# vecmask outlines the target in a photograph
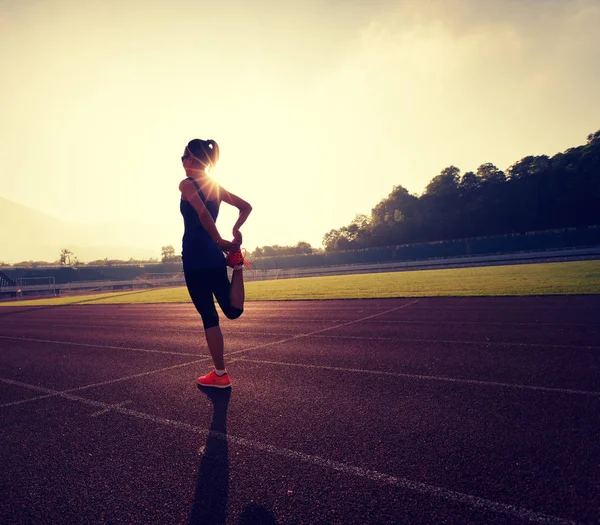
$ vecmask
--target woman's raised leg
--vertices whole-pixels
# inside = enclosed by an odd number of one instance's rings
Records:
[[[244,306],[245,296],[245,291],[243,277],[243,268],[233,270],[230,292],[230,302],[233,307],[243,310]]]

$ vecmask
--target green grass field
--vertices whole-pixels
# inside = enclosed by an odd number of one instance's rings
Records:
[[[251,282],[246,282],[246,301],[281,300],[311,300],[377,298],[462,296],[508,296],[600,294],[600,261],[591,261],[512,265],[454,269],[432,270],[302,278]],[[131,304],[182,303],[190,301],[186,287],[177,287],[152,290],[120,292],[70,297],[0,302],[0,306],[35,306],[79,304]]]

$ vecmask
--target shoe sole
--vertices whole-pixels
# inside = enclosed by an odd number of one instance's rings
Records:
[[[231,388],[231,384],[227,385],[219,385],[209,384],[205,384],[198,382],[198,385],[205,387],[218,388],[222,388],[220,389],[227,388]]]

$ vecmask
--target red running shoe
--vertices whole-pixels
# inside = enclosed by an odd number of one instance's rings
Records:
[[[228,374],[226,372],[223,376],[218,376],[213,370],[206,375],[198,378],[198,384],[205,387],[226,388],[231,388],[231,382]]]
[[[245,266],[249,271],[251,268],[251,262],[246,260],[246,252],[245,248],[241,248],[234,252],[230,252],[227,256],[226,261],[227,265],[231,267],[235,270],[241,269]]]

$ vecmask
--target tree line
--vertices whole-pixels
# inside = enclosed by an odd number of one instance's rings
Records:
[[[600,130],[587,136],[587,143],[550,157],[546,155],[524,157],[507,169],[506,173],[491,163],[482,164],[475,172],[468,171],[461,175],[460,168],[448,166],[432,179],[421,196],[411,194],[402,185],[394,186],[393,191],[373,208],[370,215],[358,215],[349,225],[329,231],[323,238],[323,246],[328,251],[336,251],[493,235],[572,227],[582,227],[600,224]]]

